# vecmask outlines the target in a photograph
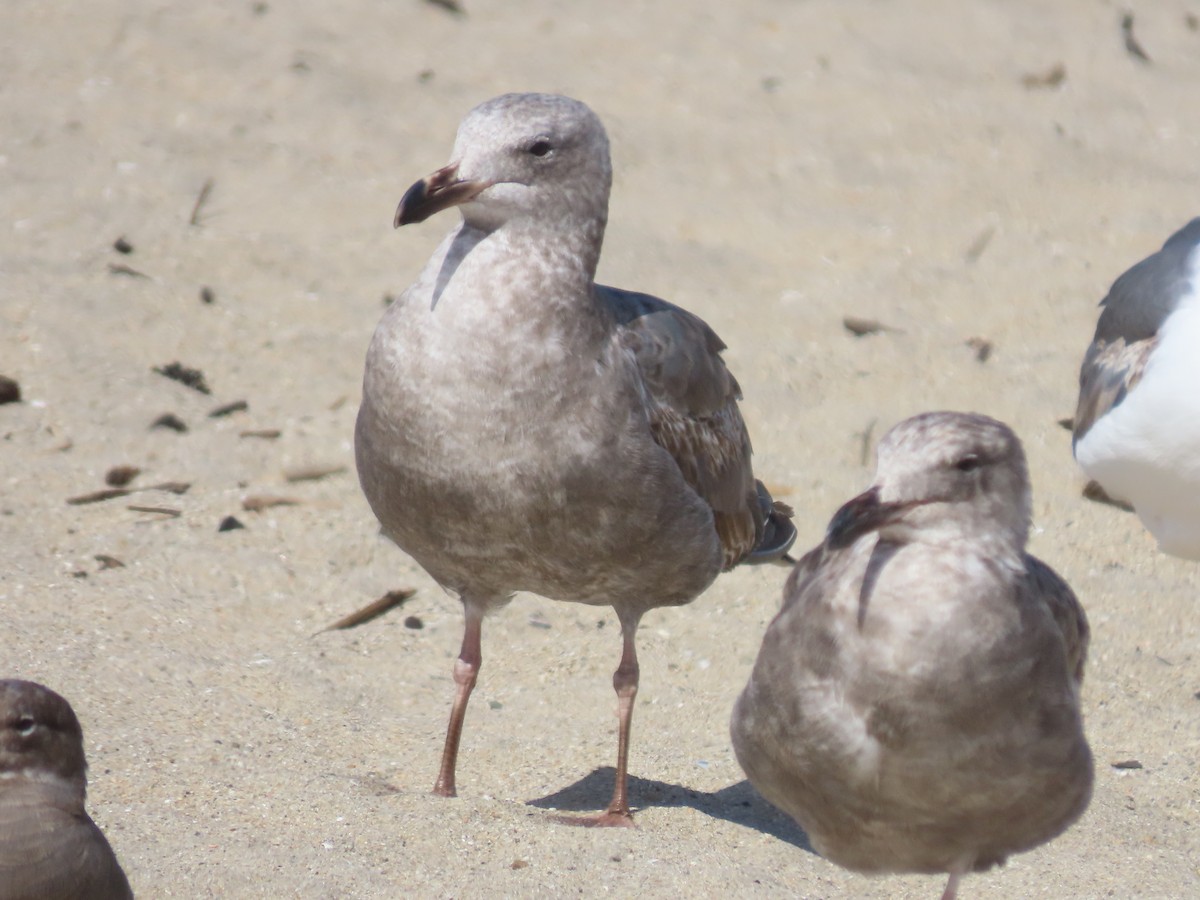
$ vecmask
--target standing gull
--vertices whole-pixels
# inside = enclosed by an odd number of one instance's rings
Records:
[[[85,811],[86,771],[81,725],[69,704],[62,696],[34,682],[0,679],[0,900],[127,900],[133,896],[128,881],[104,835]]]
[[[1080,466],[1111,498],[1131,504],[1165,553],[1200,561],[1200,218],[1195,218],[1172,236],[1159,251],[1138,263],[1118,278],[1105,297],[1094,338],[1085,355],[1080,374],[1080,394],[1074,422],[1073,451]]]
[[[630,722],[639,673],[634,636],[648,609],[689,603],[723,571],[739,563],[782,558],[795,536],[787,510],[773,503],[750,469],[750,440],[738,408],[739,387],[719,356],[725,345],[701,319],[658,298],[594,283],[606,220],[611,176],[607,136],[597,116],[582,103],[562,96],[509,93],[476,106],[460,125],[451,162],[408,189],[395,215],[397,228],[455,206],[463,215],[413,283],[387,311],[368,347],[355,453],[362,488],[385,533],[463,603],[466,629],[453,676],[457,689],[434,793],[454,796],[457,753],[465,712],[481,664],[481,620],[521,590],[560,600],[613,607],[621,624],[623,652],[612,681],[618,697],[619,735],[615,790],[605,813],[579,822],[605,825],[631,822],[626,790]]]
[[[1024,454],[1011,429],[985,416],[942,412],[920,415],[898,424],[880,441],[874,486],[844,505],[832,519],[824,542],[799,561],[786,584],[782,609],[767,631],[751,676],[733,711],[731,730],[737,758],[759,793],[800,822],[817,850],[838,865],[861,872],[950,873],[943,900],[952,900],[962,874],[990,867],[1056,837],[1081,815],[1090,798],[1093,761],[1082,730],[1079,695],[1088,640],[1087,618],[1070,589],[1048,566],[1025,552],[1032,505]]]

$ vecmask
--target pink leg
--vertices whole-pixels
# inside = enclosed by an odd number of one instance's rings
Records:
[[[621,660],[613,678],[614,689],[617,695],[619,724],[617,769],[613,796],[602,818],[615,817],[626,821],[608,822],[601,824],[630,824],[632,820],[628,804],[627,783],[628,760],[633,706],[638,689],[640,671],[637,659],[635,643],[636,624],[631,628],[623,630],[623,650]]]
[[[639,667],[636,653],[635,638],[640,616],[630,621],[622,621],[623,650],[621,660],[613,676],[613,684],[618,700],[618,714],[619,722],[616,779],[612,798],[605,812],[597,815],[580,818],[576,817],[556,816],[555,821],[565,824],[593,827],[617,826],[632,827],[634,824],[628,803],[627,776],[632,713],[639,682]]]
[[[476,682],[481,662],[481,629],[483,614],[483,607],[464,600],[465,618],[464,635],[460,654],[454,665],[453,677],[456,684],[456,694],[449,721],[439,773],[433,790],[434,794],[447,797],[456,797],[455,775],[457,755],[468,702]]]
[[[948,883],[942,896],[942,900],[956,900],[957,888],[962,876],[962,872],[958,871],[952,871],[949,876]]]

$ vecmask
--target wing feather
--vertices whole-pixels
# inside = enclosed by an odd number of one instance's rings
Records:
[[[751,441],[737,402],[742,398],[739,385],[720,357],[725,344],[701,318],[654,296],[597,285],[597,290],[612,310],[618,326],[618,340],[635,356],[642,379],[650,427],[655,441],[672,455],[684,478],[712,510],[727,570],[747,557],[762,541],[767,519],[784,516],[777,505],[761,503],[750,463]]]
[[[1063,637],[1069,667],[1074,679],[1077,690],[1082,684],[1084,671],[1090,640],[1090,629],[1084,609],[1067,583],[1047,565],[1032,555],[1027,555],[1027,569],[1034,594],[1043,598],[1047,603]]]
[[[1150,356],[1157,344],[1157,335],[1146,339],[1128,342],[1121,337],[1111,341],[1096,340],[1088,349],[1080,373],[1080,393],[1073,426],[1073,443],[1078,443],[1100,418],[1119,405],[1141,380]]]

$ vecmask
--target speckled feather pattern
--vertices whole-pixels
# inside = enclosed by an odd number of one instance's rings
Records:
[[[981,416],[933,412],[899,424],[881,441],[876,479],[863,508],[887,510],[887,516],[848,545],[837,549],[829,539],[802,558],[786,584],[782,610],[769,627],[750,679],[735,708],[731,729],[737,757],[759,792],[799,821],[820,853],[842,866],[865,872],[964,872],[983,869],[1055,837],[1079,817],[1091,797],[1092,761],[1082,727],[1078,698],[1088,640],[1087,618],[1070,588],[1049,567],[1024,552],[1029,516],[1029,493],[1023,451],[1008,427]]]
[[[360,481],[384,531],[444,585],[486,606],[496,606],[518,589],[554,598],[614,606],[636,616],[655,606],[686,603],[751,550],[763,524],[750,467],[750,443],[737,407],[738,387],[718,355],[723,346],[704,322],[663,300],[594,284],[611,178],[606,136],[594,113],[568,98],[523,95],[485,103],[464,120],[453,153],[462,175],[498,182],[463,210],[464,222],[448,235],[411,287],[388,309],[369,348],[355,444]],[[550,166],[514,152],[531,133],[562,135],[561,156]]]
[[[1097,339],[1088,348],[1080,375],[1080,391],[1073,423],[1073,443],[1080,441],[1100,418],[1122,402],[1141,380],[1150,357],[1157,344],[1157,337],[1153,337],[1128,343],[1121,337],[1111,341]]]

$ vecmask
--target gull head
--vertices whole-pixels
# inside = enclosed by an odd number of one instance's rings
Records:
[[[35,682],[9,679],[0,681],[0,786],[6,777],[46,778],[57,777],[82,785],[86,770],[81,726],[69,703],[57,693]]]
[[[468,225],[492,231],[516,219],[559,228],[595,223],[604,226],[612,175],[608,139],[601,121],[584,103],[560,95],[523,93],[501,95],[473,108],[459,126],[450,162],[413,185],[405,194],[395,214],[395,227],[421,221],[449,207],[458,207]]]
[[[833,517],[826,537],[832,548],[846,547],[870,531],[895,542],[923,541],[933,543],[981,542],[992,548],[1008,550],[1018,558],[1023,552],[1031,520],[1031,495],[1024,452],[1016,435],[1006,425],[983,415],[950,412],[930,412],[897,423],[879,442],[874,482],[867,491],[845,504]]]

